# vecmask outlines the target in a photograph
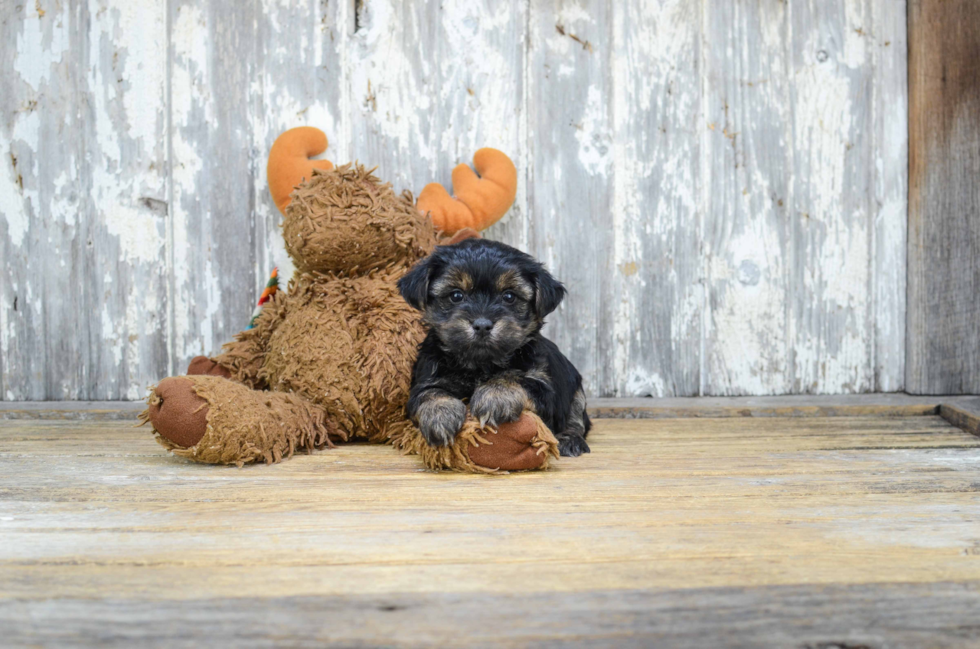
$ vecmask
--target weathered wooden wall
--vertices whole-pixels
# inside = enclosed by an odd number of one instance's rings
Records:
[[[909,4],[909,57],[910,151],[907,384],[909,391],[922,394],[980,393],[980,180],[980,3],[973,0],[911,0]]]
[[[544,259],[572,291],[548,330],[578,365],[595,395],[670,395],[890,391],[904,388],[907,134],[905,3],[893,0],[577,1],[226,0],[21,0],[2,3],[0,15],[0,399],[138,399],[153,380],[181,370],[191,356],[215,350],[246,322],[259,287],[282,254],[277,214],[266,192],[263,160],[276,134],[293,125],[315,124],[331,137],[330,159],[370,162],[400,190],[449,179],[450,169],[482,145],[500,147],[515,159],[522,177],[515,207],[490,233]]]

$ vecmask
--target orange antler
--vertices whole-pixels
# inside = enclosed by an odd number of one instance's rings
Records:
[[[418,196],[417,208],[424,213],[430,213],[436,228],[446,233],[453,233],[467,227],[482,230],[490,226],[502,217],[512,204],[516,194],[517,180],[516,168],[508,156],[496,149],[484,148],[477,151],[474,157],[475,174],[466,163],[458,165],[452,172],[452,180],[455,198],[449,196],[444,187],[437,183],[429,183]]]
[[[311,177],[314,169],[333,169],[333,164],[327,160],[311,160],[310,157],[321,153],[327,149],[328,142],[324,133],[317,128],[305,126],[291,129],[281,134],[276,140],[270,150],[267,167],[267,176],[270,193],[279,210],[283,212],[291,200],[290,195],[295,187],[305,180]]]

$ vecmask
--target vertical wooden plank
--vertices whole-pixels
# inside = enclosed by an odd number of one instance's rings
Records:
[[[909,201],[906,390],[916,394],[980,393],[980,303],[977,299],[980,280],[980,82],[980,4],[966,0],[909,0],[908,28],[909,42]]]
[[[901,160],[893,158],[877,167],[876,130],[894,122],[894,115],[878,116],[873,99],[880,77],[875,68],[877,41],[872,1],[842,0],[834,2],[766,3],[753,7],[714,8],[706,20],[706,109],[708,113],[706,205],[707,230],[706,273],[709,281],[708,322],[705,338],[707,368],[705,394],[826,393],[867,391],[876,388],[876,344],[896,345],[894,326],[876,324],[876,316],[898,318],[903,305],[897,293],[901,266],[875,248],[879,233],[892,246],[902,237],[901,212],[893,206],[901,190]],[[894,386],[895,364],[885,351],[887,385]],[[879,207],[875,198],[879,187],[890,203]],[[887,155],[900,156],[900,140]]]
[[[612,383],[612,378],[600,378],[609,370],[603,367],[598,352],[600,338],[612,332],[599,330],[603,301],[612,271],[612,247],[613,127],[610,103],[612,95],[612,4],[593,0],[532,0],[530,7],[528,94],[529,172],[530,250],[570,288],[569,294],[545,331],[581,371],[589,395],[603,394],[602,383]]]
[[[876,176],[874,199],[874,267],[875,391],[890,392],[903,390],[905,385],[906,301],[906,258],[908,214],[908,120],[907,27],[905,3],[874,0],[874,26],[870,43],[875,53],[875,75],[873,105],[875,120],[874,164]]]
[[[291,277],[293,266],[285,251],[280,227],[281,215],[269,196],[265,164],[268,153],[276,137],[287,129],[302,125],[316,126],[327,134],[329,147],[324,157],[340,164],[350,161],[351,147],[348,65],[350,32],[353,28],[354,2],[347,0],[341,2],[261,0],[257,24],[257,68],[250,101],[253,160],[255,223],[255,276],[258,283],[255,295],[259,293],[273,267],[278,265],[282,279]]]
[[[165,257],[166,205],[165,109],[166,23],[154,2],[92,2],[86,3],[27,3],[4,9],[4,61],[13,68],[5,78],[2,147],[5,157],[3,200],[4,225],[2,336],[4,367],[3,397],[7,399],[137,399],[166,362],[166,340],[160,317],[167,310]]]
[[[255,288],[262,279],[256,276],[254,200],[256,179],[265,156],[253,148],[250,107],[256,72],[256,21],[261,17],[254,5],[220,0],[170,0],[171,50],[171,143],[173,198],[171,249],[173,309],[171,316],[172,372],[182,373],[193,355],[212,353],[246,325],[255,300]]]
[[[789,101],[788,4],[780,2],[718,3],[705,8],[703,27],[703,86],[705,118],[702,147],[702,190],[704,246],[703,271],[707,284],[701,393],[707,395],[774,394],[790,392],[793,385],[789,288],[793,258],[790,200],[793,147]]]
[[[78,290],[83,297],[81,314],[67,308],[48,315],[50,327],[67,326],[63,337],[81,348],[89,373],[48,392],[50,397],[61,393],[61,398],[108,399],[137,399],[145,396],[147,387],[167,368],[166,314],[168,310],[166,248],[168,205],[166,83],[167,35],[165,7],[151,0],[91,0],[81,16],[80,26],[84,35],[82,90],[76,109],[80,110],[85,158],[80,170],[82,208],[77,216],[83,241],[76,243],[84,263],[80,277],[65,280],[62,296]],[[61,370],[56,347],[48,355],[48,368],[55,373]],[[91,318],[90,331],[72,325]]]
[[[599,394],[629,396],[694,396],[700,390],[701,316],[704,292],[701,282],[699,211],[701,138],[700,38],[701,26],[699,5],[681,0],[614,2],[612,114],[613,112],[615,169],[611,212],[605,220],[612,222],[614,240],[613,259],[606,272],[608,281],[600,290],[600,334],[598,338]]]
[[[50,7],[42,14],[31,3],[4,3],[0,10],[0,192],[0,373],[3,382],[0,397],[6,400],[43,400],[49,395],[47,304],[50,300],[46,273],[36,266],[39,257],[52,264],[52,270],[66,279],[79,269],[71,262],[77,245],[75,213],[79,207],[79,178],[75,171],[82,163],[82,153],[75,143],[79,129],[75,91],[79,71],[73,56],[78,50],[77,14],[68,6]],[[80,361],[76,347],[69,339],[60,366],[78,380]],[[73,293],[65,296],[69,304],[78,297]]]
[[[874,389],[873,260],[873,203],[875,190],[873,84],[875,78],[873,63],[874,34],[870,2],[863,0],[815,0],[789,4],[790,92],[792,167],[786,170],[791,183],[782,215],[791,226],[792,250],[788,251],[792,385],[792,393],[853,393]]]
[[[451,169],[458,163],[471,163],[473,153],[482,146],[495,146],[511,156],[520,169],[524,168],[523,114],[526,0],[489,1],[453,0],[437,4],[420,1],[374,0],[359,2],[350,51],[352,156],[369,165],[378,165],[378,174],[398,190],[409,189],[416,193],[433,180],[449,186]],[[522,175],[518,185],[518,195],[512,210],[488,235],[525,248],[527,182]]]

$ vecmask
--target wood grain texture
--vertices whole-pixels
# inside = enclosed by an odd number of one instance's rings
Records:
[[[5,3],[1,9],[3,74],[0,78],[0,151],[0,354],[0,399],[138,398],[166,363],[167,268],[165,263],[166,205],[166,19],[156,3],[106,2],[80,3]]]
[[[937,417],[879,417],[632,420],[598,420],[588,457],[561,461],[554,472],[493,478],[433,473],[421,469],[417,460],[382,446],[351,445],[273,466],[241,470],[190,464],[167,456],[146,433],[121,422],[7,421],[0,423],[0,523],[5,541],[0,550],[3,597],[81,597],[109,588],[120,599],[150,592],[158,598],[310,595],[406,592],[534,592],[634,588],[682,588],[817,583],[924,582],[980,579],[976,558],[980,440]]]
[[[591,418],[683,418],[758,417],[915,416],[939,414],[959,427],[975,432],[973,424],[968,421],[961,425],[945,415],[947,409],[973,412],[980,397],[970,396],[948,397],[918,396],[890,393],[851,395],[790,395],[763,397],[680,397],[653,399],[649,398],[598,398],[590,401],[588,411]],[[0,402],[0,419],[133,420],[145,406],[142,402],[114,401],[7,402]]]
[[[887,584],[832,586],[789,586],[677,590],[636,590],[516,595],[498,594],[395,594],[359,596],[308,596],[273,598],[216,598],[192,601],[144,599],[111,600],[93,599],[0,600],[0,617],[6,641],[18,646],[39,643],[129,647],[134,646],[193,647],[219,639],[236,647],[301,646],[371,647],[375,646],[534,647],[635,647],[668,646],[673,648],[736,647],[750,649],[761,647],[904,649],[933,647],[973,649],[980,641],[975,615],[980,603],[980,582],[929,584]]]
[[[609,2],[593,0],[513,0],[490,2],[208,0],[47,2],[4,4],[0,89],[0,399],[133,399],[163,375],[183,371],[192,355],[213,352],[243,326],[273,265],[290,272],[263,173],[267,151],[278,132],[303,123],[321,127],[332,142],[326,156],[338,164],[358,158],[400,189],[418,191],[431,180],[449,184],[451,169],[483,145],[501,148],[517,162],[520,179],[516,205],[488,234],[539,256],[571,288],[568,300],[551,318],[547,330],[580,368],[591,396],[669,396],[857,392],[902,390],[905,381],[906,111],[905,5],[884,0],[840,0],[707,6],[672,0]],[[973,334],[966,324],[946,335],[947,347]]]
[[[811,2],[786,3],[789,13],[786,34],[790,80],[788,84],[790,113],[787,135],[790,153],[789,184],[782,209],[775,209],[780,218],[790,224],[789,302],[791,393],[875,391],[874,256],[875,126],[873,97],[875,32],[871,3],[845,0],[815,0]]]
[[[980,310],[977,303],[977,288],[980,284],[980,156],[980,68],[980,5],[967,1],[939,2],[931,0],[911,0],[909,4],[909,93],[910,171],[908,244],[907,389],[912,393],[933,394],[974,392],[980,389]]]
[[[658,399],[612,398],[594,400],[589,407],[589,415],[593,418],[683,418],[760,417],[825,417],[848,416],[917,416],[938,414],[943,406],[958,407],[971,400],[966,398],[941,401],[937,399],[893,394],[855,395],[800,395],[765,397],[705,397],[689,398],[681,397]]]
[[[44,287],[32,280],[32,261],[45,254],[60,267],[73,253],[74,218],[66,224],[67,211],[80,209],[79,183],[66,172],[81,156],[78,145],[60,146],[59,125],[63,124],[73,131],[78,128],[75,90],[80,72],[70,61],[81,47],[72,43],[80,35],[68,6],[52,14],[50,20],[42,21],[42,17],[25,6],[5,3],[2,8],[0,48],[0,102],[3,118],[0,127],[0,233],[2,237],[0,249],[0,367],[0,399],[43,399],[48,395],[47,351],[44,338],[35,334],[45,330],[46,320]],[[67,207],[43,220],[40,212],[42,197],[46,205],[56,200]],[[70,353],[65,368],[70,379],[78,370],[77,362]],[[66,346],[78,344],[77,332],[64,332]],[[44,116],[37,108],[45,106]]]
[[[417,195],[426,184],[438,181],[451,188],[450,173],[457,164],[471,162],[476,149],[489,145],[507,153],[521,169],[525,168],[524,101],[524,69],[527,23],[527,3],[521,0],[489,1],[454,0],[436,5],[423,1],[373,0],[355,3],[359,8],[350,41],[347,73],[350,85],[349,112],[353,157],[370,166],[377,165],[379,175],[400,191],[406,188]],[[526,237],[525,230],[527,182],[520,180],[514,208],[491,233],[523,247]]]
[[[528,62],[529,208],[531,214],[529,250],[572,290],[544,330],[576,365],[594,395],[608,359],[600,356],[600,327],[610,323],[603,313],[611,274],[612,214],[612,122],[611,107],[612,5],[598,0],[545,0],[531,3]]]
[[[901,390],[905,384],[906,338],[906,306],[907,292],[906,259],[908,216],[908,82],[907,55],[908,45],[906,11],[897,9],[895,3],[872,2],[872,9],[875,32],[869,42],[874,52],[875,69],[874,92],[875,142],[873,153],[875,169],[874,232],[874,264],[875,390],[885,392]]]
[[[80,28],[87,28],[86,51],[79,62],[88,88],[73,108],[79,111],[83,153],[77,165],[82,182],[79,192],[83,207],[76,216],[79,226],[74,243],[86,264],[70,272],[63,266],[53,274],[48,263],[49,280],[57,277],[60,285],[51,294],[66,305],[60,312],[46,312],[47,359],[44,367],[57,382],[52,381],[46,399],[77,392],[75,398],[140,398],[157,376],[155,367],[168,356],[166,315],[170,305],[166,256],[168,166],[166,91],[167,50],[166,11],[161,3],[143,7],[128,0],[106,0],[77,7]],[[79,384],[64,376],[64,346],[77,346],[80,352]],[[68,307],[72,294],[80,294],[84,300]],[[89,333],[81,340],[68,334],[74,330]]]
[[[703,394],[844,393],[901,388],[901,365],[892,352],[902,346],[903,285],[895,269],[900,267],[904,210],[901,206],[904,139],[901,129],[901,68],[894,60],[890,35],[896,30],[895,7],[878,8],[867,2],[824,2],[737,4],[712,9],[706,17],[706,59],[705,225],[708,290]],[[876,131],[888,139],[888,162],[884,164]],[[883,96],[874,103],[876,88]]]
[[[613,84],[613,194],[610,214],[614,241],[610,260],[599,266],[606,280],[598,287],[601,312],[597,342],[601,371],[595,391],[604,395],[656,396],[700,394],[701,386],[702,285],[700,204],[702,107],[699,80],[701,73],[701,17],[698,4],[681,1],[647,2],[613,2],[612,74]]]
[[[171,276],[174,307],[171,315],[172,355],[170,373],[183,373],[193,355],[210,354],[242,328],[242,316],[254,307],[255,286],[260,282],[254,258],[256,228],[255,183],[262,170],[257,151],[253,155],[251,122],[253,86],[258,71],[253,11],[239,9],[239,3],[216,0],[174,0],[169,3],[171,34],[171,165],[172,177]]]
[[[962,429],[980,437],[980,397],[964,397],[941,405],[938,412],[945,420]]]
[[[263,637],[292,620],[296,635],[382,642],[389,624],[411,615],[405,633],[437,632],[448,627],[474,642],[488,632],[517,643],[533,632],[547,639],[609,633],[646,638],[657,632],[637,615],[674,616],[678,633],[720,633],[727,619],[737,633],[798,632],[813,640],[841,632],[896,634],[976,633],[976,624],[962,617],[975,608],[980,515],[980,441],[936,416],[730,419],[599,420],[591,437],[592,454],[562,461],[548,473],[489,477],[432,473],[388,447],[354,444],[269,467],[230,468],[196,465],[169,457],[144,432],[122,422],[0,421],[0,623],[8,634],[77,633],[88,642],[110,627],[125,637],[192,642],[200,630],[226,629],[237,620]],[[901,622],[914,601],[919,616]],[[498,625],[488,624],[494,613],[509,612]],[[159,617],[141,624],[151,610]]]
[[[774,394],[790,392],[793,384],[792,297],[787,281],[793,267],[792,220],[787,216],[792,164],[789,57],[787,51],[788,3],[766,2],[762,3],[725,3],[705,13],[703,35],[704,65],[704,145],[702,190],[704,265],[703,273],[707,292],[704,317],[702,394]]]

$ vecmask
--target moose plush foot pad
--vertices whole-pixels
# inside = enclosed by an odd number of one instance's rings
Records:
[[[394,446],[407,453],[418,454],[426,466],[432,469],[479,473],[548,469],[551,459],[559,457],[557,440],[537,415],[526,410],[518,421],[502,425],[497,428],[482,426],[474,417],[468,417],[452,446],[439,448],[428,445],[418,430],[409,424],[392,436]]]
[[[211,359],[205,356],[197,356],[192,359],[187,370],[187,375],[201,375],[220,376],[226,378],[231,378],[231,372],[226,368],[220,365]]]
[[[257,391],[219,376],[198,375],[166,379],[154,388],[148,400],[148,409],[141,414],[141,421],[152,424],[159,443],[176,455],[204,463],[242,465],[255,462],[276,463],[300,450],[307,452],[333,445],[332,439],[345,439],[345,434],[333,428],[325,419],[323,410],[292,394]]]
[[[148,408],[141,417],[142,421],[151,423],[155,432],[164,440],[174,448],[191,448],[198,444],[207,430],[208,403],[205,399],[197,395],[194,390],[194,383],[186,378],[177,377],[162,380],[154,389],[148,400]]]

